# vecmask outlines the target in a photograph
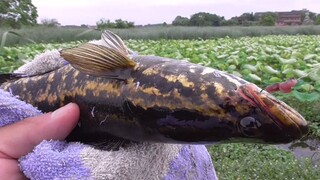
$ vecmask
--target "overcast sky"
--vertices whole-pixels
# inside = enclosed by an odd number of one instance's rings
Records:
[[[63,25],[79,25],[84,24],[91,25],[95,25],[98,20],[102,18],[109,19],[112,21],[119,19],[131,21],[135,22],[135,25],[141,25],[161,23],[165,22],[170,23],[179,15],[190,18],[191,15],[200,12],[207,12],[223,16],[227,19],[229,19],[234,16],[238,16],[245,12],[283,11],[298,10],[305,8],[313,12],[320,13],[320,0],[236,0],[163,0],[159,1],[151,0],[32,0],[32,2],[37,8],[39,17],[38,22],[45,18],[56,19]]]

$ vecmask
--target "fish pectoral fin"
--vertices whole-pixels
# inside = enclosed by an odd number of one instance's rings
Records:
[[[1,84],[5,82],[13,81],[24,77],[27,77],[27,75],[18,73],[2,73],[4,74],[0,74],[0,84]]]
[[[105,46],[118,51],[124,54],[124,55],[128,55],[130,54],[128,49],[120,37],[114,33],[110,31],[107,30],[103,32],[101,36],[101,40],[102,40]]]
[[[132,68],[137,64],[135,62],[121,52],[111,48],[94,44],[89,43],[78,46],[80,47],[67,49],[60,51],[61,56],[67,61],[76,69],[84,73],[97,76],[104,76],[117,69],[126,68]]]

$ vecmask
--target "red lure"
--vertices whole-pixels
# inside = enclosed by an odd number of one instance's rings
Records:
[[[292,91],[292,87],[293,87],[299,82],[295,79],[290,79],[284,82],[274,84],[266,87],[266,91],[270,93],[276,92],[279,91],[283,93],[290,93]]]

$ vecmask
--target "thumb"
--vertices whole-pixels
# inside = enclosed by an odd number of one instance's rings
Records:
[[[51,139],[60,140],[65,139],[72,130],[76,125],[79,118],[80,111],[78,105],[71,103],[51,113],[44,114],[36,117],[28,118],[17,123],[0,128],[0,156],[4,156],[14,158],[18,158],[32,151],[32,149],[42,141]]]

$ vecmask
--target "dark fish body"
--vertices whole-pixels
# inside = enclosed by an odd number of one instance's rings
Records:
[[[2,84],[1,88],[19,96],[22,100],[35,106],[44,112],[52,111],[70,102],[74,102],[79,105],[81,114],[79,124],[67,139],[74,141],[93,142],[103,141],[115,137],[136,141],[144,141],[174,143],[208,143],[239,138],[245,138],[265,141],[270,143],[287,142],[300,138],[307,132],[307,124],[301,115],[266,92],[262,92],[258,87],[246,81],[232,75],[210,68],[182,61],[152,56],[131,56],[130,59],[136,63],[131,68],[123,67],[111,69],[104,75],[99,75],[94,72],[88,73],[72,63],[46,73],[9,81]]]

